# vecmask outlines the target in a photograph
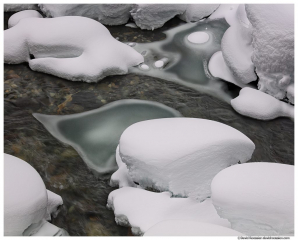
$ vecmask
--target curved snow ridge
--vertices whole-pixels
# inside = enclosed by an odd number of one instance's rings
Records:
[[[20,236],[24,235],[29,236],[38,233],[46,221],[51,219],[51,216],[55,217],[58,213],[58,207],[63,204],[62,198],[56,194],[46,190],[45,186],[40,176],[34,168],[26,162],[16,157],[4,153],[4,223],[4,236]],[[39,232],[46,236],[51,236],[60,230],[52,224],[50,232]],[[46,227],[42,229],[48,229]]]
[[[256,67],[256,72],[259,77],[259,89],[279,99],[285,98],[287,94],[287,87],[294,83],[294,8],[292,4],[246,4],[245,7],[247,14],[247,16],[252,25],[252,35],[253,39],[252,43],[253,49],[252,61]]]
[[[198,221],[182,220],[167,220],[158,223],[145,232],[144,236],[243,236],[244,234],[223,226]]]
[[[144,61],[144,57],[132,48],[114,39],[106,28],[98,22],[88,18],[82,17],[73,16],[69,17],[49,18],[27,18],[20,20],[18,24],[11,28],[4,31],[4,63],[17,64],[23,62],[29,62],[29,66],[33,70],[51,74],[66,79],[75,81],[96,82],[105,77],[111,75],[127,74],[128,68],[139,64]],[[30,59],[30,54],[34,55],[34,59]]]
[[[242,133],[231,127],[221,123],[209,120],[190,118],[169,118],[144,121],[132,125],[125,130],[121,136],[119,144],[121,160],[128,166],[130,177],[143,188],[150,187],[156,188],[160,191],[169,191],[178,196],[186,197],[190,197],[201,201],[210,196],[210,184],[213,177],[221,170],[231,165],[248,161],[251,157],[255,147],[254,143]]]
[[[232,228],[249,236],[263,236],[284,235],[286,236],[294,234],[294,166],[284,164],[270,163],[247,163],[229,167],[218,173],[214,178],[211,185],[213,203],[220,217],[228,219],[231,222]]]
[[[242,115],[257,119],[264,120],[270,120],[279,117],[283,117],[281,116],[287,117],[294,118],[294,107],[273,97],[270,95],[258,90],[246,87],[240,91],[239,96],[231,100],[231,104],[234,109],[235,110]]]
[[[43,17],[38,11],[32,10],[25,10],[14,14],[9,18],[8,23],[8,28],[10,28],[16,25],[21,20],[25,18],[43,18]]]
[[[171,198],[171,193],[167,192],[159,193],[152,192],[137,188],[128,187],[124,187],[113,191],[109,195],[107,205],[108,208],[113,210],[115,215],[115,220],[119,225],[131,227],[134,235],[142,235],[158,222],[175,219],[180,220],[188,220],[205,222],[229,228],[231,227],[228,221],[219,217],[216,212],[211,200],[207,199],[202,203],[186,198]]]

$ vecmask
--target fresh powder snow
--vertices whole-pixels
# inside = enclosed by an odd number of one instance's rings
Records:
[[[247,163],[235,165],[225,169],[218,173],[214,178],[211,185],[213,203],[220,217],[227,219],[231,222],[232,229],[243,233],[249,236],[272,236],[279,235],[290,236],[294,234],[294,166],[283,164],[259,162],[257,163]]]

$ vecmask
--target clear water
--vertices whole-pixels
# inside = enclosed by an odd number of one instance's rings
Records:
[[[165,40],[149,43],[145,43],[129,44],[132,47],[143,55],[145,60],[144,63],[149,66],[148,70],[144,69],[140,66],[131,68],[131,72],[152,76],[178,83],[196,90],[210,94],[219,98],[229,103],[232,97],[230,93],[224,91],[223,83],[209,73],[208,68],[208,63],[212,55],[216,52],[221,50],[221,40],[224,33],[229,26],[225,20],[214,20],[212,21],[205,21],[194,23],[187,23],[169,30],[165,32],[166,36]],[[196,31],[204,32],[209,35],[209,39],[206,43],[197,44],[189,42],[187,38],[191,33],[198,32]],[[170,61],[161,69],[155,67],[154,63],[165,57]]]
[[[122,133],[127,127],[137,122],[152,119],[161,118],[178,117],[182,116],[178,111],[159,103],[142,100],[119,100],[94,110],[76,114],[62,116],[56,115],[33,114],[36,119],[41,122],[50,133],[59,140],[70,145],[75,148],[87,165],[98,173],[105,173],[113,171],[117,169],[115,157],[115,151]]]

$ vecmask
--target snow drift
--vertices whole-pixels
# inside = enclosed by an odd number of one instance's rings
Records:
[[[143,61],[143,56],[127,45],[120,42],[113,38],[109,32],[103,25],[98,22],[88,18],[72,16],[74,17],[63,17],[47,19],[41,18],[27,18],[20,20],[18,24],[11,28],[4,31],[4,63],[15,64],[29,61],[29,65],[32,70],[46,73],[70,80],[77,81],[96,82],[109,75],[127,74],[129,67],[137,65]],[[30,59],[30,54],[34,56],[34,59]]]
[[[216,175],[213,180],[211,186],[213,203],[216,208],[218,213],[222,218],[226,218],[231,222],[232,228],[249,236],[264,236],[284,235],[286,236],[294,234],[294,166],[274,163],[248,163],[236,165],[225,169]]]
[[[163,191],[170,191],[177,196],[190,197],[201,201],[210,195],[210,184],[213,177],[221,170],[231,165],[241,162],[245,162],[250,159],[255,147],[252,141],[243,134],[237,130],[224,124],[210,120],[190,118],[169,118],[144,121],[132,125],[125,130],[121,136],[119,143],[120,155],[122,160],[128,167],[131,178],[143,188],[150,187]]]
[[[159,193],[152,192],[137,188],[128,187],[124,187],[113,191],[109,194],[107,207],[114,211],[116,223],[123,226],[131,227],[134,235],[141,235],[157,223],[161,221],[174,219],[181,220],[185,220],[202,221],[218,225],[229,228],[230,226],[229,221],[219,218],[210,198],[201,203],[187,198],[171,198],[171,193],[167,192]]]

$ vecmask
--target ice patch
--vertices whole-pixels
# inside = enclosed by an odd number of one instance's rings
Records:
[[[137,188],[125,187],[113,191],[109,194],[107,207],[114,211],[116,223],[123,226],[131,227],[134,235],[141,235],[157,223],[166,220],[184,220],[201,221],[218,225],[229,228],[230,226],[229,221],[219,218],[210,198],[201,203],[187,198],[171,198],[170,192],[156,193]]]
[[[233,229],[243,233],[249,236],[270,236],[281,235],[288,236],[294,234],[294,166],[274,163],[263,163],[248,163],[232,166],[223,170],[215,176],[211,184],[212,194],[212,200],[220,217],[228,219],[231,223]]]
[[[223,226],[198,221],[182,220],[167,220],[158,223],[145,232],[144,236],[243,236],[244,234]]]
[[[209,36],[208,33],[204,32],[194,32],[194,33],[189,34],[187,38],[189,42],[196,44],[201,44],[207,42],[209,40]]]
[[[210,184],[213,177],[221,170],[231,165],[241,162],[245,162],[250,159],[255,147],[254,143],[242,133],[231,127],[221,123],[209,120],[192,118],[169,118],[167,119],[160,119],[143,121],[132,125],[125,130],[121,136],[119,143],[120,155],[122,160],[128,167],[131,178],[143,188],[149,187],[154,188],[160,191],[169,191],[178,196],[186,197],[190,197],[201,201],[210,195]]]
[[[15,64],[29,61],[29,65],[32,70],[50,74],[70,80],[77,81],[96,82],[109,75],[127,74],[129,67],[137,65],[143,62],[143,56],[130,47],[114,39],[106,28],[100,23],[88,18],[80,17],[61,17],[57,18],[26,18],[21,20],[18,24],[11,28],[4,31],[4,63]],[[35,59],[30,59],[30,54],[34,56]]]
[[[287,117],[294,118],[294,107],[284,102],[280,101],[273,97],[261,91],[245,87],[241,90],[239,96],[231,101],[232,107],[239,113],[243,115],[262,120],[268,120],[283,116]]]
[[[115,151],[122,133],[130,125],[140,121],[158,118],[181,117],[179,112],[162,104],[150,101],[140,100],[134,100],[121,100],[110,103],[100,108],[82,113],[61,116],[59,115],[47,115],[35,113],[33,115],[37,120],[41,122],[48,131],[55,137],[62,142],[71,145],[79,154],[88,166],[96,173],[104,173],[116,170]]]
[[[138,28],[135,23],[127,23],[125,26],[127,27],[134,28]]]

